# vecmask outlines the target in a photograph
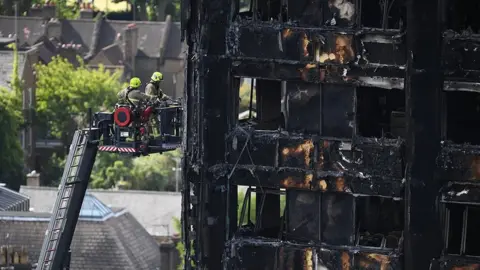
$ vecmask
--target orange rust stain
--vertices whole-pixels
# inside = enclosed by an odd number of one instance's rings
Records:
[[[327,186],[328,186],[326,181],[322,179],[323,180],[320,180],[319,184],[320,188],[322,191],[326,191],[327,190]]]
[[[345,179],[342,177],[337,177],[335,183],[335,185],[336,191],[343,192],[345,189]]]
[[[307,57],[309,56],[308,47],[309,43],[310,45],[310,41],[305,33],[303,33],[302,36],[302,42],[303,54],[306,58]]]
[[[380,264],[380,270],[387,270],[390,263],[390,258],[386,255],[372,253],[367,255],[367,258],[372,259],[374,260]]]
[[[286,147],[282,149],[282,155],[285,157],[289,155],[298,155],[303,153],[304,157],[305,165],[308,167],[310,164],[311,160],[310,156],[312,151],[314,147],[312,140],[308,140],[303,143],[293,147]]]
[[[304,181],[298,181],[292,177],[290,176],[289,176],[282,180],[280,184],[281,186],[286,188],[289,187],[293,187],[305,189],[310,189],[311,185],[312,185],[313,175],[314,174],[307,174],[303,180]]]
[[[471,176],[470,180],[480,180],[480,156],[475,156],[472,158],[471,167]]]
[[[480,268],[480,264],[470,264],[472,265],[462,266],[455,266],[450,269],[452,270],[479,270]]]
[[[284,39],[288,38],[292,35],[293,31],[290,29],[284,29],[282,32],[282,36]]]
[[[342,270],[349,270],[351,266],[350,259],[350,257],[348,253],[346,252],[342,252],[341,258],[342,266]]]
[[[354,52],[352,46],[352,38],[348,36],[340,35],[339,34],[336,38],[336,44],[335,53],[336,57],[339,61],[342,64],[349,61],[353,59],[354,55]]]

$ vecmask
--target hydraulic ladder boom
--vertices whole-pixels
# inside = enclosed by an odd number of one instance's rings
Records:
[[[70,247],[78,218],[94,164],[98,146],[98,139],[100,133],[97,129],[93,129],[77,130],[74,135],[61,181],[57,197],[52,213],[41,251],[36,270],[57,270],[69,268]]]

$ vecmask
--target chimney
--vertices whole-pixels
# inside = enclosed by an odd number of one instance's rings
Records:
[[[94,12],[91,3],[82,3],[81,9],[80,12],[80,19],[90,19],[94,18]]]
[[[46,25],[45,30],[45,36],[49,39],[54,38],[58,40],[60,40],[60,39],[62,32],[62,27],[61,22],[55,19],[51,19]]]
[[[131,67],[132,69],[134,75],[135,73],[135,58],[137,51],[138,31],[138,27],[134,24],[129,24],[124,30],[123,42],[124,56],[125,63],[127,63],[132,66]]]
[[[43,18],[48,19],[57,17],[56,16],[56,8],[55,3],[51,1],[47,1],[43,7]]]
[[[43,8],[38,4],[34,4],[29,10],[28,12],[28,16],[31,17],[43,17]]]
[[[30,172],[32,173],[27,174],[27,186],[40,186],[40,174],[35,171]]]

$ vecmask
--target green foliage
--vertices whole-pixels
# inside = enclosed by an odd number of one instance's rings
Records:
[[[19,136],[18,136],[22,126],[21,103],[22,91],[20,79],[18,75],[18,52],[15,44],[10,44],[9,47],[13,49],[14,53],[13,68],[13,72],[10,86],[12,90],[0,88],[0,125],[3,129],[0,133],[0,148],[2,153],[0,156],[0,182],[6,183],[10,188],[17,189],[20,187],[21,182],[24,177],[23,172],[23,151],[20,144]]]
[[[181,157],[181,152],[179,150],[158,154],[154,154],[147,156],[140,157],[132,159],[128,157],[122,157],[117,154],[105,153],[99,153],[95,163],[91,178],[91,187],[98,188],[107,189],[118,186],[129,189],[146,190],[164,190],[169,181],[173,179],[173,173],[172,168],[176,168],[176,163],[175,159]]]
[[[245,111],[248,111],[250,106],[250,98],[252,90],[252,85],[250,84],[253,82],[249,79],[243,79],[239,91],[240,102],[239,107],[239,113],[241,113]],[[256,94],[255,85],[253,88],[253,93],[252,106],[254,112],[256,108]]]
[[[70,1],[64,0],[57,0],[55,1],[56,7],[57,18],[62,19],[76,19],[79,17],[80,11],[79,5],[75,3],[76,4],[67,3]]]
[[[20,144],[19,135],[20,127],[22,120],[19,108],[15,105],[18,98],[14,92],[4,89],[0,89],[0,125],[2,129],[0,133],[0,147],[1,151],[0,160],[0,182],[6,183],[11,189],[18,189],[21,184],[19,180],[23,178],[23,152]]]
[[[56,138],[70,137],[75,128],[75,124],[80,127],[85,126],[86,115],[90,107],[93,112],[103,110],[110,107],[115,103],[116,97],[116,93],[120,90],[122,85],[119,81],[121,75],[121,71],[117,71],[112,73],[101,66],[96,70],[90,69],[85,66],[82,59],[78,58],[80,66],[76,68],[64,58],[58,57],[54,57],[50,63],[46,65],[41,64],[34,66],[37,73],[37,87],[36,91],[37,99],[37,115],[40,122],[40,126],[47,126],[50,130],[49,135]],[[76,118],[76,123],[72,126],[72,119]]]

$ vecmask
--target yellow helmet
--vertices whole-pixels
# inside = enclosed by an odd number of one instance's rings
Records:
[[[152,75],[151,80],[154,82],[158,82],[163,80],[163,74],[159,72],[154,72]]]
[[[141,85],[141,81],[138,77],[135,77],[131,78],[129,86],[132,88],[139,88]]]

